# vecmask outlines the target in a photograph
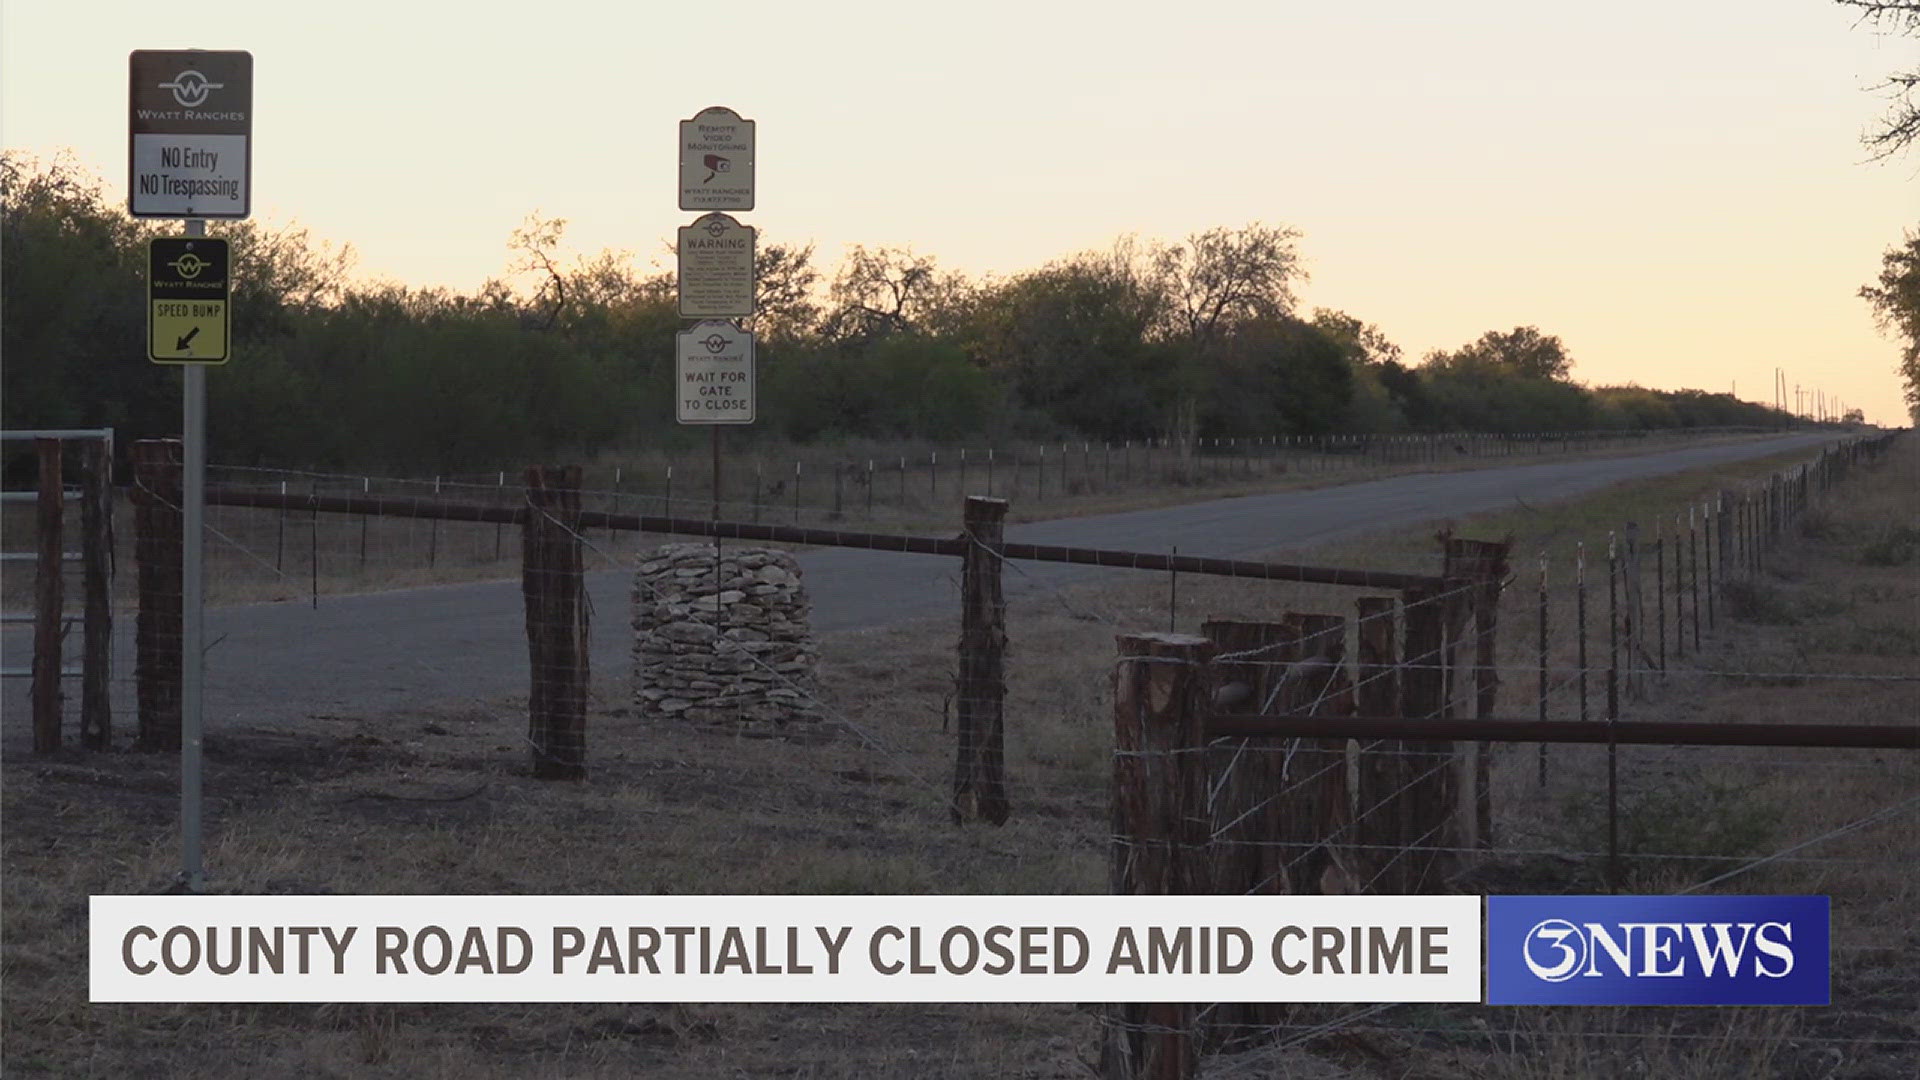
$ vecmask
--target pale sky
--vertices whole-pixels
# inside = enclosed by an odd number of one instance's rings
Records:
[[[1311,276],[1301,300],[1375,321],[1412,357],[1525,323],[1564,338],[1583,382],[1702,388],[1769,402],[1774,367],[1889,424],[1904,423],[1893,342],[1877,333],[1856,290],[1878,274],[1882,252],[1920,225],[1920,155],[1870,164],[1858,138],[1886,107],[1868,88],[1916,59],[1915,39],[1876,36],[1829,0],[1622,0],[1614,5],[1423,0],[1106,3],[609,2],[168,4],[111,0],[5,0],[0,17],[0,141],[44,156],[69,147],[124,199],[127,170],[127,54],[134,49],[248,49],[255,57],[253,216],[354,247],[360,277],[468,289],[506,271],[508,234],[532,211],[567,220],[570,253],[626,249],[646,268],[690,214],[676,209],[676,122],[717,103],[758,122],[758,208],[738,214],[769,242],[812,243],[829,272],[847,244],[906,245],[968,274],[1013,273],[1129,234],[1172,240],[1209,227],[1261,221],[1297,226]]]

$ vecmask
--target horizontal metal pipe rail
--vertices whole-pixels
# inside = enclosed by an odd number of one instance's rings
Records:
[[[1015,543],[1000,548],[1002,558],[1035,561],[1396,590],[1441,587],[1441,578],[1421,575],[1216,558]],[[969,544],[964,537],[946,538],[588,511],[579,514],[580,527],[961,557]],[[421,497],[305,494],[209,486],[205,501],[213,505],[402,517],[516,525],[524,522],[528,507],[457,504]]]
[[[37,503],[39,498],[37,490],[8,490],[0,493],[0,501],[9,502]],[[67,501],[78,501],[82,496],[82,491],[77,488],[65,488],[62,492],[62,500]]]
[[[399,497],[360,495],[336,496],[268,491],[209,485],[204,492],[207,505],[296,510],[518,525],[525,519],[526,506],[488,506],[443,502],[431,497]]]
[[[1000,549],[1004,558],[1159,571],[1164,571],[1394,590],[1442,587],[1443,581],[1440,577],[1389,572],[1270,563],[1257,561],[1013,543],[1007,543]]]
[[[115,431],[111,427],[100,429],[64,429],[10,430],[0,431],[0,441],[21,441],[45,438],[68,440],[99,439],[111,440]]]
[[[1904,726],[1840,724],[1776,724],[1649,721],[1548,721],[1500,718],[1439,718],[1275,716],[1215,714],[1207,718],[1207,733],[1211,738],[1334,738],[1639,745],[1671,745],[1920,750],[1920,725]]]

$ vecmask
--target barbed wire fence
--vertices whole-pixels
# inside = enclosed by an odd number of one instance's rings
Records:
[[[1115,1076],[1247,1075],[1270,1075],[1303,1048],[1369,1065],[1428,1050],[1493,1075],[1531,1075],[1529,1061],[1576,1062],[1575,1072],[1690,1070],[1765,1076],[1819,1067],[1842,1076],[1870,1061],[1920,1063],[1920,1027],[1886,993],[1920,988],[1897,868],[1920,856],[1911,839],[1920,807],[1920,678],[1909,664],[1871,671],[1751,661],[1714,631],[1735,612],[1752,620],[1794,534],[1852,468],[1885,452],[1885,440],[1848,448],[1679,512],[1647,541],[1629,524],[1595,547],[1576,543],[1566,566],[1541,551],[1529,576],[1495,562],[1505,625],[1522,629],[1493,644],[1472,609],[1482,590],[1451,576],[1441,593],[1360,598],[1355,616],[1288,614],[1270,623],[1207,622],[1201,636],[1123,636],[1117,665],[1115,791],[1128,805],[1113,840],[1116,890],[1145,892],[1328,893],[1826,892],[1834,895],[1834,1008],[1755,1025],[1750,1010],[1695,1009],[1682,1024],[1664,1010],[1557,1010],[1553,1022],[1474,1006],[1239,1004],[1111,1007],[1103,1016],[1102,1074]],[[1808,724],[1760,705],[1766,690],[1795,685],[1851,695],[1867,724]],[[1674,705],[1709,693],[1754,696],[1754,724],[1668,721]],[[1499,715],[1483,692],[1503,686],[1507,696]]]
[[[1034,509],[1202,483],[1464,463],[1487,464],[1697,440],[1767,434],[1758,428],[1674,432],[1596,432],[1496,435],[1275,436],[1195,440],[1186,446],[1162,440],[1076,441],[1001,447],[917,447],[908,452],[826,453],[789,450],[787,459],[749,448],[727,466],[724,519],[832,528],[857,520],[875,528],[909,531],[949,521],[966,495],[984,494]],[[216,603],[309,599],[408,586],[512,577],[518,537],[507,525],[454,523],[434,514],[434,507],[457,503],[511,504],[520,480],[519,467],[430,477],[401,477],[214,464],[206,479],[215,487],[330,499],[354,495],[411,501],[418,514],[345,515],[286,505],[274,510],[214,504],[207,507],[209,602]],[[676,517],[703,516],[711,506],[711,475],[701,455],[659,455],[657,460],[584,469],[581,496],[584,510]],[[116,601],[133,597],[131,576],[114,578]],[[125,484],[114,513],[124,520],[134,512]],[[115,553],[125,562],[131,555],[131,531],[123,530]],[[613,532],[611,544],[636,542],[638,532]]]
[[[1004,674],[967,671],[967,657],[1006,640],[1008,597],[983,579],[1040,559],[1166,575],[1169,626],[1206,617],[1196,600],[1181,601],[1181,575],[1204,575],[1238,583],[1324,581],[1298,567],[1162,553],[1072,551],[1011,543],[972,513],[955,539],[847,533],[827,507],[778,532],[762,499],[719,505],[711,589],[687,601],[638,578],[657,554],[640,537],[690,531],[714,506],[702,495],[562,485],[579,501],[560,509],[536,501],[519,473],[422,481],[220,468],[208,514],[208,581],[225,600],[304,599],[310,604],[408,582],[407,573],[464,568],[476,579],[520,577],[530,597],[599,569],[632,577],[638,600],[696,613],[703,598],[715,603],[712,638],[679,644],[752,670],[963,818],[1005,819],[1005,794],[992,795],[1004,723]],[[1536,754],[1490,739],[1349,738],[1334,732],[1272,740],[1232,733],[1211,737],[1177,767],[1201,770],[1206,829],[1182,840],[1208,853],[1194,882],[1248,893],[1715,889],[1724,880],[1794,887],[1883,870],[1889,838],[1912,826],[1913,802],[1884,801],[1888,762],[1882,750],[1539,744]],[[1334,584],[1386,593],[1358,598],[1355,615],[1291,613],[1264,625],[1211,619],[1205,715],[1366,718],[1479,716],[1486,686],[1504,688],[1505,713],[1551,722],[1632,723],[1637,710],[1694,686],[1814,684],[1905,693],[1920,675],[1753,663],[1715,645],[1715,629],[1763,570],[1807,507],[1870,450],[1859,450],[1686,510],[1563,558],[1545,553],[1470,580],[1358,571]],[[793,671],[763,660],[727,622],[727,585],[742,575],[735,544],[833,543],[961,558],[958,589],[981,637],[956,662],[959,754],[949,784]],[[1645,1015],[1570,1031],[1414,1006],[1246,1010],[1202,1006],[1173,1028],[1155,1018],[1108,1018],[1108,1040],[1186,1031],[1215,1070],[1253,1072],[1274,1054],[1353,1037],[1387,1050],[1441,1040],[1492,1052],[1570,1039],[1630,1042],[1659,1035]],[[162,547],[179,499],[164,453],[132,488],[136,520],[114,612],[138,641],[116,653],[122,700],[137,702],[140,745],[165,750],[169,707],[177,746],[178,688],[166,686],[164,656],[178,654],[178,577],[178,549]],[[1780,777],[1821,795],[1827,815],[1793,837],[1755,825]],[[1905,1053],[1912,1043],[1892,1020],[1883,1037],[1796,1027],[1789,1039],[1850,1054],[1863,1047]],[[588,618],[623,636],[625,622],[580,597],[559,611],[527,616],[530,637],[546,624],[583,636]],[[1054,591],[1039,601],[1117,632],[1138,624],[1133,614]],[[576,553],[572,566],[528,561],[534,527],[554,529]],[[584,763],[588,747],[544,743],[531,716],[527,741],[532,759]],[[1884,961],[1889,946],[1844,933],[1837,913],[1835,955]],[[1115,754],[1116,797],[1155,781],[1119,782],[1120,764],[1183,754],[1121,746]],[[577,659],[533,659],[532,678],[586,678]],[[1491,586],[1505,635],[1475,623]],[[1673,1043],[1721,1039],[1708,1025],[1658,1036]]]

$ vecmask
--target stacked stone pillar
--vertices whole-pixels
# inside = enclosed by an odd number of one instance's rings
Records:
[[[661,546],[639,566],[634,582],[635,702],[639,716],[736,726],[748,733],[769,733],[791,722],[818,719],[814,698],[818,653],[809,628],[809,606],[796,560],[785,552],[752,548],[716,548],[708,544],[688,543]]]

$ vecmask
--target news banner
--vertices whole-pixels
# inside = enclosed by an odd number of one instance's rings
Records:
[[[1821,896],[265,896],[92,896],[90,903],[90,998],[96,1002],[1086,1002],[1482,1002],[1495,1005],[1823,1005],[1829,1003],[1829,902]]]

